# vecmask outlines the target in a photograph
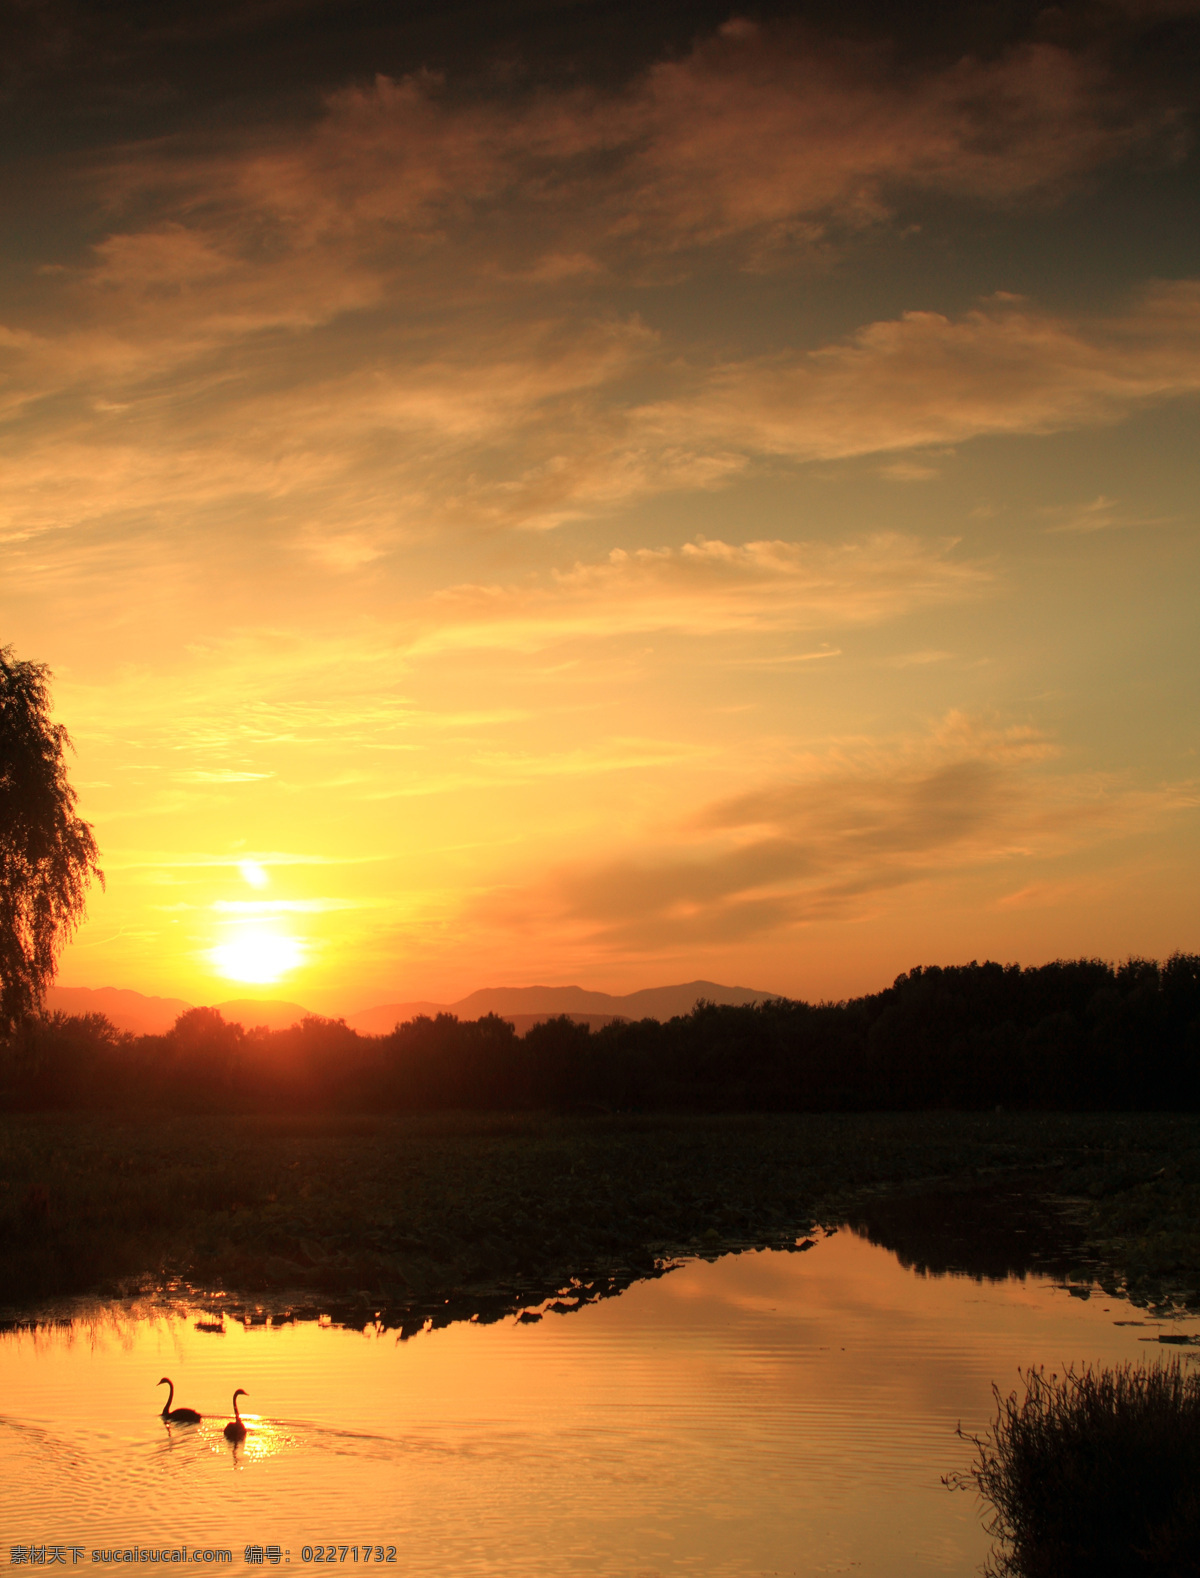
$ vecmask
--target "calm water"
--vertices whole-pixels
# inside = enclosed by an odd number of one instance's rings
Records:
[[[764,1252],[694,1263],[616,1298],[534,1324],[460,1325],[409,1340],[308,1325],[199,1332],[192,1317],[136,1318],[124,1309],[66,1328],[0,1337],[0,1563],[13,1544],[78,1546],[92,1571],[92,1549],[137,1546],[231,1547],[241,1572],[246,1545],[279,1545],[282,1566],[303,1567],[303,1547],[375,1545],[395,1547],[394,1573],[431,1575],[742,1574],[970,1575],[989,1548],[972,1496],[944,1491],[938,1477],[969,1459],[953,1428],[981,1429],[991,1416],[991,1381],[1015,1385],[1017,1365],[1159,1356],[1137,1311],[1102,1296],[1084,1302],[1038,1278],[990,1284],[959,1277],[923,1278],[903,1269],[892,1254],[844,1231],[800,1255]],[[197,1427],[167,1428],[159,1418],[162,1373],[176,1380],[176,1401],[213,1414]],[[244,1386],[251,1434],[235,1453],[221,1435],[234,1386]]]

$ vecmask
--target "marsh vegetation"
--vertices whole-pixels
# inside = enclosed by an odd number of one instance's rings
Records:
[[[615,1291],[681,1253],[714,1254],[741,1247],[792,1247],[817,1226],[852,1221],[914,1262],[997,1275],[1040,1267],[1106,1285],[1149,1307],[1200,1307],[1200,1119],[1184,1116],[970,1114],[498,1115],[147,1117],[68,1113],[11,1115],[0,1120],[0,1250],[9,1315],[32,1302],[89,1292],[118,1293],[183,1285],[252,1305],[269,1301],[345,1309],[349,1320],[378,1308],[398,1322],[512,1310],[573,1284],[584,1298]],[[933,1249],[922,1235],[932,1193],[986,1233],[985,1210],[998,1194],[1036,1204],[1044,1231],[1019,1238],[1024,1257],[978,1267],[944,1235]]]
[[[1023,1388],[1002,1398],[996,1391],[997,1415],[989,1433],[973,1439],[977,1454],[971,1471],[946,1480],[953,1488],[975,1489],[993,1514],[989,1530],[999,1541],[988,1570],[996,1578],[1188,1578],[1200,1570],[1200,1376],[1175,1362],[1158,1366],[1082,1367],[1057,1374],[1034,1368],[1023,1374]]]

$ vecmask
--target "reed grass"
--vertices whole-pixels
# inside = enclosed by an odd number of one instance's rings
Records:
[[[970,1472],[946,1478],[952,1488],[975,1489],[993,1513],[987,1528],[999,1541],[986,1570],[994,1578],[1187,1578],[1200,1572],[1200,1376],[1174,1362],[1159,1365],[1069,1368],[1061,1375],[1034,1368],[1022,1374],[1024,1389],[1002,1397],[996,1388],[997,1416],[988,1434],[971,1438],[977,1457]]]

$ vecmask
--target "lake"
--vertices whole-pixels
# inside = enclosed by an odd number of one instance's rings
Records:
[[[1020,1365],[1158,1358],[1161,1323],[1098,1290],[1084,1300],[1046,1277],[921,1276],[863,1237],[843,1229],[803,1253],[762,1251],[689,1262],[620,1296],[532,1322],[459,1323],[400,1342],[395,1331],[356,1332],[313,1322],[198,1329],[204,1313],[107,1305],[67,1324],[9,1331],[0,1338],[0,1561],[16,1546],[56,1547],[94,1570],[93,1550],[228,1549],[241,1572],[247,1546],[279,1549],[278,1565],[323,1570],[330,1545],[337,1567],[382,1565],[397,1573],[428,1575],[652,1575],[847,1574],[893,1578],[976,1573],[990,1546],[973,1496],[944,1490],[939,1477],[971,1460],[954,1426],[979,1432],[992,1417],[991,1383],[1012,1389]],[[177,1401],[206,1415],[200,1426],[168,1427],[161,1419],[164,1373],[175,1379]],[[236,1450],[221,1435],[234,1387],[244,1387],[248,1437]]]

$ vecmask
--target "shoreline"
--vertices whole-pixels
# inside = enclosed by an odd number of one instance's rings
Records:
[[[379,1319],[405,1333],[464,1319],[505,1319],[552,1300],[572,1309],[658,1274],[680,1257],[798,1246],[815,1234],[847,1223],[929,1271],[998,1277],[1042,1269],[1164,1313],[1200,1312],[1200,1118],[1170,1114],[971,1114],[941,1113],[562,1117],[537,1114],[444,1114],[402,1118],[117,1118],[107,1114],[25,1114],[0,1117],[0,1246],[5,1268],[0,1303],[4,1325],[24,1324],[34,1312],[82,1299],[167,1299],[238,1315],[329,1315],[343,1325]]]

